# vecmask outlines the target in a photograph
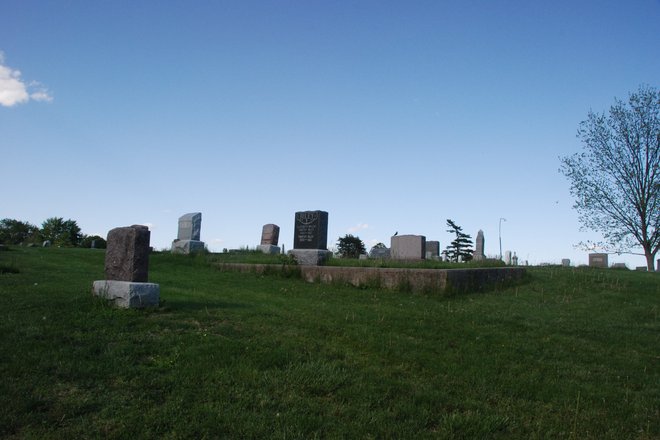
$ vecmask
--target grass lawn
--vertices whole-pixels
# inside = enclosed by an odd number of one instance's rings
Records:
[[[150,258],[150,281],[161,284],[161,307],[151,311],[113,309],[91,295],[92,280],[103,279],[104,252],[98,249],[14,248],[0,253],[0,438],[445,438],[660,439],[660,275],[616,270],[530,268],[527,283],[497,291],[448,297],[305,283],[301,279],[217,271],[207,258],[155,253]]]

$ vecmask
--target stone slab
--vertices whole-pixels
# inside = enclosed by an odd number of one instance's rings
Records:
[[[195,240],[174,240],[172,244],[171,251],[173,253],[178,253],[187,254],[204,251],[205,247],[205,243],[201,241]]]
[[[149,244],[150,238],[150,231],[146,226],[140,225],[131,225],[133,226],[115,228],[109,231],[107,238],[107,246],[105,260],[105,271],[106,279],[110,280],[136,282],[148,282],[148,269],[150,248]]]
[[[379,259],[377,258],[384,259],[389,259],[390,257],[390,249],[388,248],[371,248],[370,252],[369,253],[370,258]]]
[[[186,214],[180,217],[178,223],[178,229],[177,240],[188,240],[199,241],[201,234],[201,226],[202,214],[198,212]]]
[[[274,224],[265,224],[262,229],[261,241],[260,245],[269,245],[278,246],[280,227]]]
[[[431,258],[440,256],[440,242],[438,241],[428,241],[427,239],[426,244],[426,252],[427,258]]]
[[[294,234],[294,249],[327,250],[328,213],[324,211],[303,211],[295,213]]]
[[[243,272],[268,273],[280,271],[299,270],[302,278],[309,282],[334,283],[347,283],[355,286],[364,287],[381,288],[414,292],[423,292],[445,294],[466,293],[483,291],[503,285],[520,282],[525,277],[526,269],[521,267],[460,269],[419,269],[397,268],[353,267],[319,266],[298,266],[263,264],[248,264],[222,263],[218,265],[221,270],[229,270]]]
[[[294,249],[289,251],[289,254],[293,256],[296,260],[299,265],[310,266],[319,266],[324,264],[332,256],[332,252],[327,250],[317,249]]]
[[[93,282],[93,295],[106,299],[111,302],[114,306],[122,308],[133,308],[156,307],[159,305],[160,297],[159,285],[154,283],[133,282],[110,280],[99,280]]]
[[[262,244],[257,246],[257,250],[258,250],[266,254],[277,254],[281,253],[281,248],[277,246],[273,245],[266,245]]]
[[[609,267],[608,260],[608,254],[606,253],[593,253],[589,254],[589,266],[592,267],[596,267],[605,268]]]
[[[425,236],[419,235],[398,235],[391,237],[391,241],[390,254],[392,259],[403,260],[418,260],[425,259],[426,255],[426,240]]]

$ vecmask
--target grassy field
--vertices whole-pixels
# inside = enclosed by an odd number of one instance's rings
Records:
[[[156,253],[151,256],[150,281],[161,284],[161,308],[145,311],[112,309],[90,294],[92,280],[103,279],[103,251],[92,249],[13,248],[0,254],[0,438],[432,438],[473,439],[477,438],[660,439],[660,275],[616,270],[530,268],[527,283],[498,291],[449,297],[419,295],[328,285],[306,284],[300,279],[216,271],[204,256],[194,257]]]

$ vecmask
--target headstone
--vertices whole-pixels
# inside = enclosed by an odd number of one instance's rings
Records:
[[[648,270],[647,267],[648,266],[637,266],[635,270],[637,271],[641,271],[646,272]]]
[[[612,266],[612,268],[619,269],[627,269],[627,265],[624,263],[614,263]]]
[[[114,228],[108,233],[105,263],[105,270],[106,280],[93,281],[93,291],[94,295],[107,299],[117,306],[125,308],[134,308],[158,306],[159,302],[159,284],[148,283],[148,265],[150,232],[146,226],[138,225],[127,227]]]
[[[479,229],[475,242],[475,250],[473,254],[473,260],[477,261],[481,261],[487,259],[484,252],[485,246],[485,241],[483,231]]]
[[[589,254],[589,266],[592,267],[596,267],[605,268],[609,267],[608,260],[608,254],[604,253],[593,253]]]
[[[327,250],[327,241],[328,213],[324,211],[305,211],[301,212],[296,212],[295,216],[294,235],[294,249],[318,249]]]
[[[294,248],[288,252],[294,257],[300,265],[322,265],[332,254],[327,248],[328,213],[324,211],[316,210],[318,211],[303,211],[295,213],[294,232]]]
[[[563,267],[570,267],[570,259],[564,258],[566,259],[562,259],[561,263]]]
[[[377,248],[373,247],[370,249],[369,256],[370,258],[379,259],[389,259],[390,257],[390,249],[386,247],[381,247]]]
[[[512,255],[511,251],[505,251],[505,255],[504,260],[505,264],[510,265],[512,264]]]
[[[278,247],[279,235],[280,227],[274,224],[267,224],[262,227],[261,244],[256,248],[264,253],[271,254],[276,254],[280,253],[280,247]]]
[[[114,228],[108,233],[105,263],[105,271],[106,279],[111,280],[137,282],[148,282],[148,276],[149,246],[150,236],[150,232],[146,226],[138,225],[127,227]]]
[[[428,259],[439,259],[440,253],[440,242],[438,241],[426,241],[426,247],[425,258]]]
[[[92,240],[90,246],[90,248],[94,248],[92,249],[96,248],[97,242],[97,240]]]
[[[390,253],[392,259],[403,260],[416,260],[425,259],[426,253],[426,240],[425,236],[419,235],[397,235],[391,237],[391,244]]]
[[[200,241],[201,231],[201,226],[202,214],[198,212],[186,214],[180,217],[178,223],[178,229],[177,238],[172,242],[171,251],[174,253],[182,253],[187,254],[204,250],[205,246],[204,242]]]
[[[42,247],[49,247],[51,246],[51,242],[50,240],[46,240],[42,243]]]
[[[513,257],[512,255],[511,260],[513,266],[517,266],[518,264],[518,257],[514,251]]]

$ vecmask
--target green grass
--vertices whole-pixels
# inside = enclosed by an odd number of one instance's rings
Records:
[[[581,269],[531,268],[528,283],[490,293],[444,297],[305,283],[300,279],[216,271],[209,263],[215,256],[187,256],[156,253],[150,257],[150,281],[160,283],[162,306],[152,311],[112,309],[91,295],[91,281],[104,278],[102,249],[13,248],[0,254],[0,264],[19,272],[0,272],[0,438],[448,438],[459,439],[490,438],[660,439],[660,323],[659,319],[660,277],[652,273]]]

